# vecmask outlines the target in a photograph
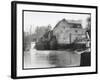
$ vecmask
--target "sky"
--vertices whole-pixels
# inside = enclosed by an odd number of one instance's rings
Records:
[[[50,24],[52,27],[53,29],[57,23],[64,18],[67,20],[81,20],[82,22],[82,27],[85,28],[87,24],[86,21],[87,18],[91,16],[88,14],[78,14],[64,13],[54,13],[48,12],[50,13],[46,12],[38,12],[28,11],[24,11],[24,31],[26,32],[30,31],[30,27],[31,27],[31,31],[34,32],[37,26],[48,26]]]

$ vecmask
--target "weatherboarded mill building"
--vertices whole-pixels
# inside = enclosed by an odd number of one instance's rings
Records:
[[[55,35],[57,39],[58,44],[69,44],[77,42],[80,40],[83,40],[81,39],[86,38],[86,30],[82,28],[81,21],[78,21],[70,20],[63,19],[57,23],[53,30],[53,35]]]
[[[44,34],[41,36],[40,37],[37,42],[36,46],[39,46],[36,48],[41,50],[41,48],[48,50],[50,49],[50,50],[65,49],[71,49],[69,48],[74,49],[83,48],[84,46],[84,49],[87,41],[86,40],[87,36],[86,33],[86,29],[84,29],[82,28],[82,24],[80,20],[76,21],[77,20],[69,20],[63,19],[59,21],[53,29],[54,30],[45,30]],[[41,31],[38,31],[40,34],[38,35],[42,34],[39,32],[43,32]],[[44,47],[41,47],[42,46]]]

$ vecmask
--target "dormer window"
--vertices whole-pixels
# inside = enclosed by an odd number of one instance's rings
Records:
[[[75,30],[76,33],[79,31]]]
[[[65,29],[65,26],[62,27]]]

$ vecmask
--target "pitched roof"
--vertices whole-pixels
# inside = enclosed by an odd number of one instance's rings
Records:
[[[75,21],[77,20],[66,20],[64,17],[62,20],[58,22],[54,28],[54,30],[57,26],[58,28],[58,25],[62,22],[66,24],[69,24],[71,26],[68,26],[72,28],[72,24],[73,25],[77,25],[81,26],[79,27],[76,26],[75,28],[82,28],[81,23],[81,21],[79,20]],[[74,28],[74,26],[73,27]]]
[[[68,24],[67,20],[65,18],[63,19],[62,20],[58,22],[54,28],[54,30],[57,26],[58,28],[58,25],[62,22],[66,23],[67,24]]]

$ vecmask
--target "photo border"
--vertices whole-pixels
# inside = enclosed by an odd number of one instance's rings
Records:
[[[98,7],[96,6],[91,6],[83,5],[79,5],[65,4],[50,3],[33,2],[29,2],[19,1],[12,1],[11,4],[11,78],[15,79],[26,78],[32,78],[45,77],[49,77],[60,76],[75,75],[91,74],[97,74],[98,72],[98,56],[97,58],[98,54],[97,52],[98,50],[98,44],[97,46],[98,43],[98,39],[97,41],[98,37],[98,25],[97,27],[98,21]],[[31,5],[29,4],[40,5],[54,6],[58,6],[63,7],[63,6],[67,7],[71,7],[75,8],[73,7],[88,8],[92,8],[96,10],[96,18],[95,16],[96,20],[96,39],[95,37],[96,41],[96,46],[95,44],[96,52],[96,71],[94,72],[89,72],[77,73],[63,74],[55,74],[51,75],[53,74],[49,75],[44,75],[30,76],[26,76],[18,77],[17,74],[17,59],[16,61],[17,57],[17,6],[16,8],[17,4],[26,4]]]
[[[81,13],[77,12],[66,12],[54,11],[50,11],[36,10],[22,10],[22,36],[23,36],[22,40],[23,44],[22,44],[24,47],[24,39],[23,41],[24,37],[24,12],[39,12],[52,13],[56,13],[54,14],[59,13],[68,14],[66,13],[71,14],[86,14],[90,15],[91,18],[91,13],[83,13],[79,12]],[[22,58],[22,69],[25,70],[38,69],[44,69],[57,68],[66,68],[64,67],[53,67],[39,68],[24,68],[24,49],[22,48],[23,49]],[[71,67],[69,68],[74,67],[87,67],[85,66],[70,66],[72,67],[68,66],[67,68]],[[91,64],[91,60],[90,63]],[[91,31],[90,30],[90,32],[91,32]],[[90,48],[91,50],[91,47]],[[91,52],[90,53],[91,55]],[[91,66],[92,65],[90,65],[90,66]]]

